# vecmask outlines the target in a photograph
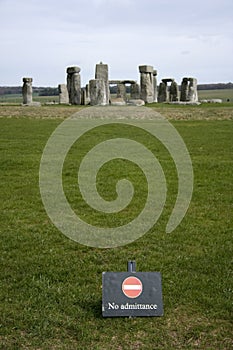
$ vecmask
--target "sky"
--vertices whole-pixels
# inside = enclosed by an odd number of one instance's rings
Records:
[[[158,72],[158,82],[164,78],[174,78],[179,84],[184,76],[196,77],[199,83],[233,82],[233,0],[198,0],[192,1],[180,0],[44,0],[0,0],[0,86],[17,86],[22,85],[22,77],[33,77],[33,86],[55,86],[66,81],[66,67],[77,65],[81,68],[81,82],[84,87],[89,80],[94,78],[95,70],[95,64],[101,61],[109,65],[109,79],[127,79],[139,81],[139,65],[152,65]]]

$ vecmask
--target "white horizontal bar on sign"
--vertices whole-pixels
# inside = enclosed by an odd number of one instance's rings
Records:
[[[138,285],[124,285],[123,288],[125,290],[141,290],[142,288],[142,286]]]

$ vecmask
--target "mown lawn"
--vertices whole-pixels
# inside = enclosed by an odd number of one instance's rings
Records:
[[[18,116],[0,118],[0,204],[1,264],[0,287],[0,349],[118,349],[162,349],[166,350],[181,349],[232,349],[232,301],[233,283],[232,279],[233,187],[232,177],[233,153],[233,120],[171,120],[173,124],[184,139],[191,157],[194,171],[194,189],[192,201],[187,214],[177,229],[171,234],[165,234],[165,227],[173,206],[177,189],[177,179],[172,159],[162,148],[150,146],[150,141],[143,133],[140,138],[159,158],[166,174],[168,186],[168,199],[163,213],[156,226],[140,239],[126,246],[110,249],[100,249],[83,246],[68,239],[54,227],[44,210],[39,191],[39,169],[42,152],[51,133],[61,122],[60,118],[36,119]],[[103,319],[101,313],[102,284],[102,271],[126,271],[128,259],[136,259],[138,271],[161,271],[163,284],[164,316],[157,318],[125,318]],[[76,192],[76,155],[75,146],[68,155],[63,174],[65,191],[74,209],[79,208],[79,196]],[[128,171],[118,163],[102,170],[100,184],[101,193],[109,198],[115,194],[107,180],[107,194],[103,188],[104,178],[110,172],[117,178]],[[130,206],[130,217],[138,212],[138,203],[145,198],[141,174],[134,171],[132,182],[140,187],[134,206]],[[98,136],[93,132],[91,142],[98,142]],[[106,134],[113,132],[106,129]],[[117,216],[114,221],[117,227]]]

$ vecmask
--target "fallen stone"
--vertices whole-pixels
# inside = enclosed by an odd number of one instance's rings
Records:
[[[142,100],[140,99],[133,99],[129,100],[127,104],[129,105],[136,106],[144,106],[145,104],[146,103]]]
[[[35,107],[41,107],[41,103],[39,102],[32,102],[30,103],[24,104],[23,102],[22,106],[28,107],[26,106]]]
[[[202,103],[197,101],[196,102],[188,101],[187,102],[183,101],[182,101],[175,101],[171,102],[167,102],[168,104],[181,105],[199,105]]]
[[[111,100],[111,105],[114,106],[125,106],[126,104],[125,100],[123,99],[125,98],[114,98],[112,99]]]
[[[203,99],[205,100],[200,100],[201,103],[222,103],[223,102],[222,99]]]

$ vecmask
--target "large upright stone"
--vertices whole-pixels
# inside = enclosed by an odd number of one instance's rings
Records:
[[[108,98],[106,94],[106,85],[104,80],[100,79],[94,79],[89,81],[90,93],[90,103],[92,106],[97,105],[105,105],[109,104],[109,101],[106,99]]]
[[[81,103],[82,105],[86,105],[90,104],[90,97],[89,88],[89,84],[86,84],[86,87],[82,88],[82,96]]]
[[[163,81],[162,81],[159,86],[158,95],[158,102],[161,103],[166,102],[167,100],[167,93],[168,95],[167,88],[167,84]]]
[[[32,104],[32,92],[33,94],[32,86],[32,82],[33,80],[34,79],[25,77],[24,79],[23,77],[23,85],[22,90],[23,100],[23,104]]]
[[[126,87],[124,83],[120,83],[118,84],[117,85],[117,98],[123,98],[125,102],[127,100]]]
[[[188,83],[189,79],[189,78],[184,77],[182,80],[181,87],[181,93],[180,100],[184,102],[188,101],[189,87]]]
[[[190,78],[184,77],[182,81],[181,88],[181,96],[180,100],[184,102],[196,102],[198,101],[197,84],[197,79],[195,78]]]
[[[189,102],[198,102],[197,84],[197,79],[195,78],[189,78],[190,80],[189,91],[188,98]]]
[[[79,67],[75,66],[73,67],[68,67],[67,70],[67,88],[69,96],[69,103],[73,105],[80,105],[81,103],[81,79],[80,74],[79,74],[81,69]]]
[[[154,71],[153,66],[145,65],[141,66],[139,66],[140,78],[140,89],[141,99],[146,103],[153,103],[154,101],[154,92],[153,73]]]
[[[109,81],[108,66],[107,64],[103,64],[101,61],[100,64],[96,64],[95,75],[95,79],[98,80],[102,80],[104,81],[105,89],[106,100],[106,104],[109,104],[110,94],[109,85]]]
[[[154,95],[154,102],[158,102],[158,98],[157,83],[157,70],[154,70],[153,73],[153,79]]]
[[[67,88],[67,85],[65,84],[60,84],[58,85],[59,97],[59,104],[69,104],[69,96]]]
[[[140,98],[140,88],[139,84],[135,83],[132,83],[131,86],[130,92],[130,96],[132,100],[136,100]]]
[[[171,83],[169,94],[169,101],[171,102],[175,102],[179,101],[179,88],[177,83],[173,80]]]

